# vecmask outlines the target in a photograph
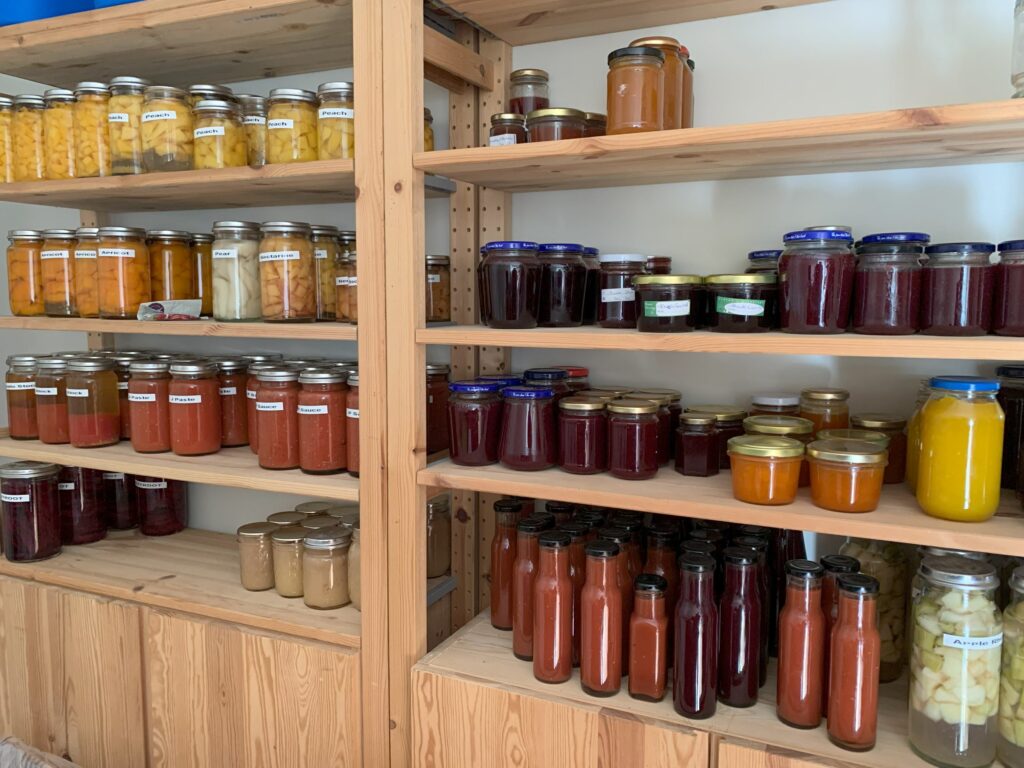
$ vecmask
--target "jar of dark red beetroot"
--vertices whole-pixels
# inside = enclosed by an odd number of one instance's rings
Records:
[[[659,426],[658,431],[658,460],[660,466],[669,462],[673,453],[673,438],[674,432],[673,423],[674,419],[670,407],[673,403],[673,395],[668,393],[643,390],[638,390],[628,394],[629,399],[650,401],[658,406],[657,414]],[[677,424],[679,417],[674,417]]]
[[[857,252],[852,329],[858,334],[901,335],[916,333],[920,325],[921,257],[930,237],[925,233],[898,232],[867,235],[862,240]]]
[[[746,333],[765,332],[778,327],[778,285],[777,272],[765,272],[708,276],[703,280],[707,294],[705,323],[709,331],[731,333]]]
[[[585,124],[584,137],[604,136],[607,132],[607,117],[604,113],[586,112],[584,115]]]
[[[347,374],[337,369],[304,369],[299,376],[300,390],[297,403],[299,454],[299,466],[302,471],[311,474],[332,474],[345,470],[347,459],[346,424]]]
[[[41,442],[49,444],[65,444],[69,442],[68,414],[66,388],[67,361],[59,357],[39,358],[35,379],[35,392],[37,416],[38,435]]]
[[[600,273],[599,252],[597,248],[585,247],[583,251],[583,259],[587,269],[583,318],[583,325],[594,325],[597,321],[600,286]]]
[[[748,253],[748,265],[745,271],[749,274],[765,273],[766,272],[777,273],[782,250],[756,250]]]
[[[579,110],[568,108],[548,108],[536,110],[527,113],[527,125],[529,136],[529,141],[533,143],[547,141],[582,138],[585,131],[585,113]]]
[[[289,367],[276,367],[260,370],[257,375],[259,383],[256,403],[258,431],[260,437],[258,454],[260,467],[267,469],[293,469],[299,467],[298,422],[297,410],[299,389],[298,382],[299,371]]]
[[[608,433],[606,403],[602,399],[573,396],[562,399],[559,404],[558,466],[565,471],[574,474],[595,474],[607,470],[608,448]]]
[[[503,404],[499,392],[504,384],[497,382],[475,381],[459,381],[447,385],[450,392],[447,404],[448,428],[450,459],[454,464],[466,466],[482,466],[496,463],[498,459],[499,441],[501,429]]]
[[[478,278],[481,306],[481,318],[488,326],[496,328],[532,328],[537,326],[539,311],[541,266],[537,260],[538,243],[523,241],[496,241],[484,245],[484,257],[478,269]]]
[[[998,335],[1013,336],[1024,336],[1024,259],[1024,240],[1013,240],[999,243],[1000,262],[995,269],[995,293],[992,331]]]
[[[852,234],[839,230],[804,230],[789,233],[784,237],[785,249],[779,261],[781,292],[781,326],[784,331],[795,333],[832,334],[845,332],[849,321],[854,279],[855,259],[851,249]]]
[[[687,476],[707,477],[719,474],[720,456],[716,418],[711,414],[695,414],[685,414],[680,419],[680,425],[675,434],[675,471]]]
[[[66,382],[69,418],[69,441],[74,447],[85,448],[116,444],[120,439],[119,391],[114,361],[103,357],[81,357],[69,360]]]
[[[653,478],[658,471],[658,404],[643,400],[624,399],[608,402],[608,468],[610,473],[617,478],[629,480],[643,480]]]
[[[5,388],[8,409],[9,435],[12,439],[38,439],[37,404],[35,391],[37,367],[36,356],[23,354],[8,356]]]
[[[122,472],[111,472],[103,471],[101,475],[107,525],[109,529],[118,530],[126,530],[136,528],[138,524],[137,503],[133,476]]]
[[[526,386],[513,386],[502,389],[503,405],[502,426],[499,444],[499,460],[501,464],[515,470],[533,471],[545,469],[554,466],[557,460],[557,446],[555,400],[555,393],[550,389]]]
[[[2,501],[3,544],[5,557],[11,561],[31,561],[45,559],[59,554],[62,546],[61,520],[57,487],[58,465],[31,461],[20,461],[0,466],[0,501]]]
[[[582,325],[585,299],[587,267],[583,259],[583,245],[571,243],[547,243],[539,245],[538,258],[541,267],[540,280],[540,295],[538,325],[542,327],[569,327]]]
[[[636,328],[637,322],[636,293],[633,282],[635,278],[645,274],[647,257],[641,254],[603,254],[598,257],[600,265],[600,291],[598,295],[598,323],[604,328]]]
[[[149,536],[162,536],[177,533],[187,527],[189,515],[187,483],[183,481],[162,479],[156,477],[137,475],[134,480],[140,523],[140,533]]]
[[[171,378],[168,389],[171,448],[175,454],[184,456],[203,455],[220,451],[222,421],[220,404],[218,369],[216,364],[205,360],[173,361],[169,367]]]
[[[58,477],[58,496],[61,518],[62,543],[76,545],[89,543],[106,538],[107,526],[105,515],[105,501],[101,471],[78,467],[61,467]]]
[[[451,368],[448,364],[438,363],[427,363],[426,369],[426,448],[429,455],[445,450],[448,445],[448,434],[447,407],[449,377]]]
[[[528,143],[528,138],[525,115],[516,113],[500,113],[491,116],[488,144],[490,146],[507,146]]]
[[[691,331],[697,328],[699,315],[698,308],[702,277],[695,275],[676,275],[652,274],[634,276],[636,325],[640,332],[669,333]]]
[[[990,256],[996,248],[991,242],[935,244],[924,249],[928,259],[923,268],[921,311],[921,332],[928,335],[965,336],[988,334],[992,326],[992,300],[995,268],[990,262]]]

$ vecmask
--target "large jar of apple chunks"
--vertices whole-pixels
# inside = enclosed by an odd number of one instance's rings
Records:
[[[1024,566],[1018,566],[1009,578],[1011,592],[1010,601],[1004,613],[1001,682],[999,705],[999,737],[998,752],[1000,760],[1009,768],[1022,768],[1024,764],[1024,688]]]

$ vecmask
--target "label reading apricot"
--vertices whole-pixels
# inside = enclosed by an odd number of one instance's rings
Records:
[[[720,296],[716,298],[716,311],[720,314],[725,314],[748,317],[764,316],[766,300],[743,299]]]
[[[68,259],[70,255],[69,250],[45,250],[41,251],[40,256],[41,260],[54,259]]]
[[[197,139],[206,137],[221,136],[225,136],[225,128],[222,126],[207,126],[209,127],[195,128],[193,132],[195,138]]]
[[[77,260],[84,259],[97,259],[97,250],[76,250],[73,257]]]
[[[328,405],[297,405],[297,413],[301,415],[317,415],[328,414]]]
[[[128,248],[100,248],[98,251],[98,257],[135,258],[135,253],[134,249]]]
[[[302,257],[300,251],[269,251],[259,253],[259,260],[261,263],[268,262],[274,262],[294,260],[298,260]]]
[[[142,122],[146,123],[154,121],[169,120],[173,120],[177,119],[177,113],[173,110],[161,110],[159,111],[144,112],[142,116]]]

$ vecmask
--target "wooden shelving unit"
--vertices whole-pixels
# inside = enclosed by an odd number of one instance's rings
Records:
[[[226,323],[209,320],[185,321],[161,321],[109,320],[89,318],[0,317],[0,329],[121,334],[133,334],[279,340],[357,341],[357,326],[341,323]]]

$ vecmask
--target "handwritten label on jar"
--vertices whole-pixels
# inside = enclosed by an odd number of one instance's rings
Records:
[[[346,416],[349,418],[358,419],[360,418],[359,413],[360,413],[359,409],[346,408]]]
[[[514,145],[517,143],[515,134],[506,134],[494,136],[490,136],[488,140],[488,146],[509,146]]]
[[[297,413],[303,415],[317,415],[328,414],[328,405],[297,405]]]
[[[314,254],[316,260],[326,260],[328,256],[328,251],[325,249],[315,249]]]
[[[89,397],[89,390],[84,388],[67,388],[66,393],[67,397],[80,398],[85,398]]]
[[[123,472],[102,472],[102,479],[107,480],[123,480],[125,476]]]
[[[266,125],[267,120],[264,116],[258,115],[246,115],[243,119],[243,125]]]
[[[635,291],[630,288],[614,288],[610,289],[601,289],[601,299],[603,303],[618,302],[632,302],[635,298]]]
[[[74,257],[76,260],[85,259],[97,259],[97,250],[76,250],[74,253]]]
[[[57,487],[59,491],[71,491],[75,490],[75,482],[60,482]]]
[[[256,401],[256,411],[284,411],[284,404],[281,402],[264,402]]]
[[[427,274],[427,280],[428,284],[439,284],[441,281],[441,276],[438,274]]]
[[[765,312],[765,300],[742,299],[720,296],[716,298],[716,311],[720,314],[725,314],[749,317],[763,316]]]
[[[643,313],[645,317],[669,317],[688,316],[690,313],[690,300],[680,300],[676,301],[643,301]]]
[[[45,250],[41,251],[40,256],[41,260],[54,259],[68,259],[70,255],[69,250]]]
[[[148,481],[136,480],[135,483],[136,488],[147,490],[159,490],[167,488],[167,480],[153,481]]]
[[[130,122],[130,117],[128,113],[119,112],[117,113],[108,113],[107,120],[108,118],[108,123],[119,123],[126,124]]]
[[[198,395],[168,395],[168,402],[171,404],[198,404],[202,403],[202,396],[197,394]]]
[[[1003,637],[1002,633],[995,635],[983,637],[966,637],[953,635],[943,633],[943,647],[956,648],[964,650],[989,650],[998,648],[1002,645]]]
[[[35,387],[36,395],[39,396],[57,396],[59,390],[55,387]]]
[[[218,136],[225,136],[225,128],[222,126],[206,126],[208,127],[195,128],[193,132],[195,139]]]
[[[173,120],[177,119],[177,113],[173,110],[162,110],[156,111],[146,112],[142,114],[142,122],[146,123],[154,121],[169,120]]]
[[[257,391],[253,390],[248,390],[247,388],[246,393],[247,400],[248,399],[255,400],[257,397]]]
[[[212,259],[237,259],[238,253],[238,248],[226,248],[224,249],[214,249],[212,252]]]
[[[99,248],[98,253],[99,257],[133,258],[135,257],[135,250],[128,248]]]
[[[128,402],[156,402],[156,397],[155,393],[132,393],[130,392],[128,396]]]
[[[35,390],[35,382],[28,381],[30,382],[6,382],[6,390],[10,391]]]
[[[259,260],[261,263],[268,262],[273,262],[295,260],[299,260],[302,254],[298,251],[269,251],[259,253]]]
[[[237,387],[222,387],[218,390],[220,396],[233,396],[237,395]]]
[[[320,108],[318,115],[320,119],[354,119],[354,110],[350,108]]]
[[[0,493],[0,500],[7,503],[26,503],[30,501],[30,494],[14,494]]]
[[[267,122],[268,129],[272,130],[277,129],[288,129],[290,130],[294,128],[294,121],[291,119],[274,119]]]

